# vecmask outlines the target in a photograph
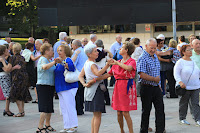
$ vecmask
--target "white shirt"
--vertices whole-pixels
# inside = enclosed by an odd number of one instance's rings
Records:
[[[34,55],[34,57],[37,57],[41,55],[40,51],[37,51],[37,49]],[[38,58],[35,62],[35,67],[37,67],[37,64],[39,60]]]
[[[133,58],[136,62],[137,64],[137,60],[139,59],[139,57],[143,52],[142,48],[140,47],[136,47],[135,51],[134,52],[131,56],[131,58]]]
[[[186,86],[186,90],[195,90],[200,88],[200,71],[198,67],[195,62],[191,60],[192,61],[188,61],[183,59],[179,59],[176,63],[174,67],[174,77],[176,81],[176,86],[180,84],[179,83],[181,80]],[[193,69],[194,67],[194,71]],[[193,73],[191,72],[193,71]],[[192,73],[192,75],[190,74]],[[189,76],[191,75],[191,77]],[[188,78],[190,77],[190,79]],[[189,82],[188,80],[189,79]]]
[[[94,44],[95,45],[95,43],[94,43],[90,40],[87,44],[87,45],[90,44]]]
[[[177,49],[179,45],[180,47],[180,48],[184,45],[188,45],[186,44],[188,43],[184,42],[177,45]]]

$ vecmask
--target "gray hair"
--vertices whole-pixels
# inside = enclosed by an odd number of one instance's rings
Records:
[[[117,36],[116,34],[116,40],[119,36],[120,37],[122,36],[118,34]]]
[[[104,48],[103,41],[99,39],[100,40],[95,41],[95,43],[97,47],[101,47]]]
[[[67,33],[65,32],[60,32],[59,34],[59,38],[60,40],[64,40],[65,37],[67,37]]]
[[[91,34],[90,37],[90,39],[92,39],[96,37],[96,34]]]
[[[82,44],[80,40],[76,39],[74,40],[73,40],[72,44],[77,46],[80,47],[82,46]]]
[[[33,39],[34,42],[36,40],[32,37],[28,37],[30,38],[27,40]]]
[[[43,41],[40,39],[36,39],[35,43],[38,42],[42,45],[43,45]]]
[[[87,45],[84,47],[84,51],[87,56],[89,55],[87,54],[91,54],[94,48],[98,47],[97,46],[93,44],[88,44],[90,45]]]
[[[151,38],[146,41],[146,45],[147,45],[151,44],[149,43],[153,41],[157,43],[156,39],[152,38]]]
[[[196,40],[200,41],[198,39],[194,39],[192,42],[192,46]]]

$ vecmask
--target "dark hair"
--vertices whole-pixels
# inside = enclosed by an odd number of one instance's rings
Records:
[[[156,39],[157,43],[157,47],[163,40],[161,39]]]
[[[131,38],[129,37],[125,39],[125,43],[127,41],[130,41]]]
[[[28,49],[30,49],[35,46],[34,45],[33,43],[29,43],[29,42],[25,44],[25,48]]]
[[[0,56],[2,56],[5,52],[6,48],[7,49],[5,45],[0,45]]]
[[[140,41],[140,39],[139,38],[135,38],[131,41],[136,45],[139,45]]]
[[[127,42],[129,43],[124,43],[126,51],[127,50],[128,50],[127,53],[130,57],[135,50],[135,45],[133,43]]]
[[[49,39],[48,38],[44,38],[43,41],[44,44],[45,42],[46,40],[49,44]]]
[[[183,52],[185,52],[187,48],[188,47],[192,47],[189,45],[183,45],[181,48],[180,52],[182,57],[183,56],[184,56]]]
[[[185,42],[185,36],[183,35],[179,37],[179,39],[181,42]]]

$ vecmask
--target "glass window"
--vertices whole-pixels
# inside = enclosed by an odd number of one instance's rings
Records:
[[[155,26],[155,32],[167,31],[167,26]]]
[[[191,31],[192,29],[192,25],[177,25],[177,31]]]
[[[200,30],[200,25],[195,25],[195,30]]]

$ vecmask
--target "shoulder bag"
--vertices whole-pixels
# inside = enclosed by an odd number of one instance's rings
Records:
[[[181,96],[185,95],[185,94],[187,90],[185,88],[181,88],[181,86],[179,85],[175,87],[177,88],[175,90],[177,95]],[[189,80],[191,77],[194,70],[194,61],[193,64],[193,69],[191,74],[189,78],[188,77],[187,85],[189,81]]]

